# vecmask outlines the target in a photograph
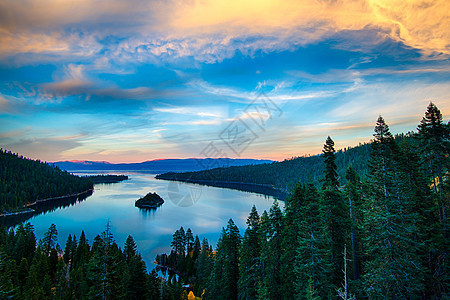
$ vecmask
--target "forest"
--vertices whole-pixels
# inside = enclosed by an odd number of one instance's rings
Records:
[[[296,184],[294,191],[286,200],[283,212],[276,201],[270,210],[259,214],[254,206],[248,217],[246,229],[243,236],[231,218],[221,233],[215,252],[206,239],[193,238],[192,231],[181,228],[174,233],[171,253],[158,255],[158,264],[173,275],[171,283],[174,289],[181,282],[189,285],[193,293],[206,299],[449,299],[448,261],[449,237],[447,213],[450,195],[449,176],[449,153],[450,133],[448,125],[444,124],[439,109],[431,103],[412,138],[394,138],[382,116],[378,118],[367,164],[367,173],[363,181],[351,164],[347,166],[344,185],[340,184],[333,139],[327,137],[321,157],[323,168],[319,189],[313,182]]]
[[[79,238],[69,235],[63,251],[57,242],[57,229],[53,224],[41,241],[37,241],[31,225],[27,224],[0,231],[0,298],[45,299],[196,299],[239,299],[450,299],[448,256],[450,240],[447,213],[450,196],[449,174],[450,160],[450,135],[449,124],[445,124],[438,108],[431,102],[416,132],[394,138],[382,116],[377,119],[371,143],[366,145],[368,154],[365,176],[360,176],[350,161],[347,165],[344,175],[345,183],[340,178],[334,141],[329,136],[324,143],[322,155],[314,157],[324,165],[316,183],[311,176],[306,182],[298,181],[282,209],[276,200],[270,210],[260,213],[254,206],[249,214],[243,235],[231,218],[222,230],[215,249],[206,239],[201,239],[189,229],[179,228],[173,235],[170,253],[161,253],[156,258],[157,267],[148,273],[134,241],[129,235],[122,250],[113,239],[109,222],[104,231],[89,244],[83,232]],[[157,269],[167,276],[158,278]]]
[[[160,295],[161,281],[157,276],[155,271],[147,273],[145,264],[137,250],[136,242],[129,235],[122,250],[114,240],[109,222],[101,234],[96,236],[90,246],[83,230],[77,240],[76,236],[69,235],[63,251],[57,242],[58,232],[56,227],[53,223],[40,241],[36,241],[33,226],[29,223],[7,230],[4,226],[0,232],[0,299],[159,299]]]
[[[297,183],[300,182],[306,184],[312,182],[319,188],[324,168],[321,155],[308,156],[291,158],[280,162],[275,162],[255,165],[224,167],[202,171],[177,173],[173,172],[156,175],[156,179],[189,181],[207,185],[238,189],[246,191],[257,192],[274,196],[280,199],[284,200],[286,194],[292,193]],[[346,184],[346,180],[345,175],[347,166],[350,164],[360,177],[364,180],[368,171],[367,161],[370,155],[371,147],[368,142],[352,148],[345,148],[335,153],[339,184]],[[395,139],[401,139],[405,137],[404,135],[397,135]],[[250,182],[257,185],[250,186]],[[242,183],[242,186],[236,183]]]
[[[58,197],[86,191],[93,188],[93,182],[89,178],[85,178],[73,175],[54,166],[38,160],[32,160],[6,150],[0,148],[0,213],[8,212],[22,209],[26,204],[35,202],[37,200]]]

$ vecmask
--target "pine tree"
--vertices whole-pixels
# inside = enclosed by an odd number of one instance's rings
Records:
[[[322,221],[324,225],[324,236],[328,243],[330,270],[331,282],[336,287],[340,286],[342,270],[344,266],[342,255],[349,230],[349,210],[344,198],[339,188],[338,176],[336,171],[334,142],[329,136],[324,146],[323,155],[325,166],[325,173],[320,200],[320,213]]]
[[[15,289],[14,288],[11,273],[11,271],[8,266],[8,261],[5,254],[1,250],[0,253],[0,298],[3,299],[13,299],[16,293]]]
[[[51,224],[48,230],[45,234],[43,240],[42,239],[43,248],[46,254],[49,255],[52,248],[56,246],[57,236],[58,233],[55,224]]]
[[[212,250],[210,249],[209,244],[205,237],[202,242],[201,250],[198,258],[195,263],[197,271],[197,278],[195,288],[196,288],[195,293],[197,295],[201,294],[203,290],[208,287],[209,279],[211,275],[213,264],[214,263]]]
[[[129,235],[126,240],[123,251],[125,255],[127,263],[129,263],[130,260],[137,255],[137,246],[135,242],[135,241],[131,235]]]
[[[106,228],[102,235],[95,238],[92,248],[92,255],[88,267],[88,271],[90,286],[89,297],[96,299],[117,299],[121,297],[123,292],[123,287],[120,275],[121,267],[120,250],[114,240],[111,230],[111,226],[108,220]]]
[[[294,264],[295,266],[296,253],[298,246],[298,240],[300,216],[300,207],[303,197],[304,190],[302,185],[298,183],[295,188],[292,196],[286,199],[285,204],[283,220],[282,245],[281,266],[281,279],[282,283],[280,291],[280,298],[285,299],[291,299],[295,290],[295,282],[297,277],[295,271]]]
[[[71,260],[73,256],[72,250],[73,246],[72,244],[73,242],[71,234],[69,234],[69,235],[66,242],[63,258],[65,263],[68,264]]]
[[[129,235],[124,246],[124,254],[126,258],[127,264],[127,273],[128,275],[125,280],[125,294],[127,299],[145,299],[147,296],[147,278],[146,268],[145,264],[140,255],[137,251],[137,247],[134,239]]]
[[[324,227],[320,214],[319,193],[311,182],[307,187],[297,190],[297,196],[299,199],[299,210],[298,237],[294,268],[296,276],[295,289],[299,299],[306,299],[308,296],[319,295],[323,298],[327,298],[333,292],[330,278],[331,268],[329,258],[329,248],[324,233]],[[309,292],[305,296],[305,291]]]
[[[218,299],[237,299],[238,295],[239,265],[238,267],[239,259],[239,251],[241,239],[238,228],[234,223],[232,219],[230,219],[227,224],[227,228],[222,230],[221,236],[218,242],[217,248],[217,252],[215,256],[214,266],[212,276],[212,286],[210,295]]]
[[[201,250],[201,245],[200,240],[197,234],[195,237],[195,238],[193,250],[193,260],[196,261]]]
[[[414,223],[418,216],[411,208],[412,201],[406,194],[406,185],[399,162],[399,150],[383,118],[380,116],[377,121],[369,166],[369,188],[365,202],[364,219],[366,254],[364,281],[368,297],[398,298],[404,298],[417,296],[419,291],[423,289],[422,268],[417,254],[418,250],[413,239],[415,230]]]
[[[360,239],[361,236],[360,229],[362,226],[361,199],[360,190],[361,190],[359,177],[353,168],[350,165],[347,169],[346,174],[347,183],[345,187],[345,195],[349,202],[351,225],[351,232],[352,266],[353,280],[358,281],[361,273],[360,256],[360,248],[361,250]]]
[[[238,284],[239,290],[239,299],[258,299],[258,285],[261,280],[261,244],[259,231],[260,223],[260,218],[255,206],[253,206],[246,223],[248,227],[245,232],[242,243],[240,255],[239,274],[239,280]]]
[[[83,266],[88,262],[90,255],[90,247],[86,238],[85,235],[84,231],[82,231],[80,237],[79,242],[74,254],[74,261],[73,263],[74,267]]]
[[[335,145],[334,141],[328,136],[324,145],[323,153],[323,157],[325,165],[325,177],[323,181],[323,190],[331,189],[332,190],[336,190],[339,188],[339,184],[337,170],[334,145]]]
[[[282,213],[277,201],[275,200],[268,214],[264,212],[261,217],[261,233],[262,246],[261,250],[262,276],[262,282],[258,291],[260,298],[267,299],[279,299],[280,297],[282,283],[281,274],[282,238],[283,222]]]
[[[448,127],[443,123],[441,111],[434,104],[430,102],[424,117],[418,127],[418,135],[420,142],[420,148],[423,160],[424,169],[425,169],[433,186],[434,192],[439,195],[439,205],[441,222],[446,222],[447,218],[447,214],[446,210],[448,206],[449,199],[445,197],[444,185],[443,184],[445,175],[448,171],[450,166],[450,132]]]
[[[193,249],[194,243],[194,238],[192,232],[190,228],[188,228],[185,235],[185,241],[188,255]]]

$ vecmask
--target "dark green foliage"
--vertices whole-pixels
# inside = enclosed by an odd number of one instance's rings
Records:
[[[322,155],[313,155],[288,159],[281,162],[274,162],[270,164],[265,164],[242,166],[236,166],[225,168],[218,168],[205,171],[177,173],[167,173],[159,175],[155,178],[168,179],[172,179],[202,181],[209,181],[206,185],[215,185],[222,182],[230,182],[253,183],[263,185],[252,188],[252,192],[269,193],[274,187],[288,193],[292,193],[297,183],[307,184],[312,181],[318,188],[325,168]],[[362,144],[353,148],[346,148],[335,153],[338,178],[341,185],[346,183],[345,174],[347,166],[351,164],[359,176],[364,179],[367,172],[367,161],[369,157],[371,149],[370,144]],[[246,186],[232,185],[228,185],[224,184],[219,186],[246,190]],[[278,193],[272,193],[278,197]]]
[[[328,135],[323,151],[323,157],[325,165],[325,177],[323,180],[323,190],[337,190],[339,186],[338,176],[337,171],[335,152],[334,146],[334,142]]]
[[[328,255],[327,259],[330,266],[329,274],[331,274],[330,281],[336,288],[339,287],[342,280],[342,271],[344,267],[343,254],[345,243],[348,238],[349,228],[349,210],[344,197],[339,189],[339,184],[336,171],[334,143],[330,137],[328,137],[324,146],[323,155],[325,166],[325,174],[323,182],[322,191],[319,203],[319,213],[324,227],[323,236],[327,244]]]
[[[160,206],[164,203],[164,201],[156,192],[152,193],[151,192],[149,193],[143,197],[135,201],[135,206],[140,208],[147,209],[154,209]]]
[[[283,230],[283,216],[280,208],[277,202],[275,201],[268,214],[264,212],[261,218],[261,233],[263,246],[261,251],[262,277],[259,293],[261,298],[268,299],[279,299],[282,285],[281,266],[282,244],[283,238],[282,234]]]
[[[419,212],[414,209],[415,204],[414,189],[406,180],[408,167],[402,167],[401,163],[407,163],[400,159],[400,151],[381,115],[375,128],[374,140],[372,144],[373,149],[369,163],[369,184],[365,202],[364,221],[367,258],[365,264],[366,271],[364,277],[367,294],[373,297],[405,298],[413,296],[419,296],[419,291],[423,290],[423,269],[419,260],[420,244],[413,238],[417,230],[416,223],[422,217]]]
[[[329,258],[329,250],[327,241],[324,234],[325,230],[323,222],[321,219],[319,201],[319,193],[312,183],[306,187],[298,186],[294,195],[299,203],[299,216],[297,246],[295,255],[295,270],[296,278],[295,282],[296,290],[300,299],[304,299],[308,294],[304,293],[307,292],[325,298],[329,295],[332,288],[331,281],[331,268]]]
[[[217,253],[215,257],[213,270],[211,276],[211,280],[212,284],[210,292],[208,295],[217,299],[228,299],[232,300],[238,298],[238,287],[239,269],[238,265],[239,259],[239,253],[241,238],[238,229],[232,220],[230,219],[226,228],[223,229],[217,245]]]
[[[186,237],[185,232],[183,227],[180,227],[180,229],[176,231],[173,235],[173,240],[171,246],[175,252],[176,253],[183,256],[185,255],[186,247]]]
[[[44,199],[79,193],[87,190],[92,189],[93,185],[91,180],[70,174],[46,163],[36,160],[28,159],[0,148],[0,212],[18,210],[23,208],[26,204],[34,202],[39,199]]]
[[[87,178],[93,182],[94,184],[103,183],[115,183],[129,179],[128,178],[128,176],[124,175],[112,175],[109,174],[105,175],[98,175],[82,176],[86,178]]]
[[[354,280],[354,284],[358,284],[361,272],[361,255],[362,243],[360,238],[362,235],[361,231],[363,218],[362,212],[361,193],[361,185],[359,177],[351,166],[347,170],[346,175],[347,183],[345,187],[345,196],[348,201],[348,204],[350,208],[351,236],[352,260],[351,258],[352,266],[351,270],[353,275],[352,278]]]
[[[159,299],[161,282],[155,273],[148,274],[141,256],[136,250],[134,240],[129,236],[124,247],[127,251],[122,252],[113,239],[109,224],[104,232],[96,238],[91,252],[83,231],[78,242],[71,234],[67,239],[64,254],[59,248],[56,237],[57,231],[54,225],[50,226],[43,240],[36,244],[33,228],[30,224],[24,226],[20,225],[16,230],[1,228],[0,233],[0,299],[7,299],[149,299]],[[27,249],[27,253],[20,250],[20,254],[14,253],[14,249]]]
[[[430,104],[417,134],[412,133],[393,137],[382,117],[377,120],[374,137],[369,150],[367,145],[335,153],[333,141],[328,136],[322,155],[266,165],[213,170],[225,181],[237,174],[236,180],[255,180],[255,182],[274,184],[294,191],[286,200],[283,212],[276,201],[269,212],[264,211],[260,218],[254,206],[247,220],[247,228],[242,239],[234,222],[230,220],[222,232],[215,252],[205,238],[200,245],[200,239],[189,228],[185,231],[182,227],[174,233],[171,253],[156,256],[157,270],[168,276],[168,280],[160,280],[154,270],[148,275],[132,236],[128,237],[122,252],[115,242],[108,225],[104,233],[96,237],[90,248],[83,231],[78,241],[72,234],[68,237],[63,255],[56,242],[57,230],[53,224],[38,245],[31,224],[21,225],[12,230],[0,229],[0,298],[13,297],[23,299],[96,299],[187,299],[189,289],[204,299],[335,299],[344,282],[348,295],[355,295],[359,299],[449,299],[448,257],[449,241],[446,212],[450,194],[448,177],[449,157],[448,146],[450,124],[444,125],[438,108]],[[291,167],[296,165],[300,168],[283,173],[280,166]],[[344,248],[352,258],[344,263]],[[361,165],[371,152],[367,167]],[[311,163],[311,173],[305,172],[305,166]],[[299,182],[293,187],[290,180],[295,177]],[[343,267],[347,266],[347,278],[344,278]],[[317,165],[319,158],[322,166]]]
[[[260,231],[260,218],[255,206],[253,206],[251,211],[247,220],[247,228],[243,237],[240,255],[239,274],[239,283],[238,281],[239,290],[238,299],[258,299],[258,285],[262,278],[261,265],[261,243],[259,231]]]
[[[200,253],[195,263],[197,272],[196,283],[194,291],[196,295],[200,295],[203,291],[204,288],[208,287],[208,282],[210,278],[214,262],[214,258],[213,253],[206,239],[203,239]]]

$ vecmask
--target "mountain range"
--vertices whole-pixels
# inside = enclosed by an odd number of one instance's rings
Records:
[[[252,165],[264,164],[274,162],[271,160],[247,159],[213,158],[204,158],[202,159],[192,158],[186,159],[169,159],[153,160],[137,163],[111,163],[103,161],[62,161],[54,162],[53,164],[63,170],[70,171],[149,171],[157,173],[168,172],[183,172],[198,171],[221,167]]]

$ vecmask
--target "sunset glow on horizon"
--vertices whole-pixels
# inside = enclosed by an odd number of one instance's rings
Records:
[[[319,153],[327,136],[333,137],[338,149],[370,141],[377,116],[382,115],[394,133],[413,131],[419,123],[430,100],[437,105],[448,123],[450,115],[450,1],[407,1],[393,0],[293,1],[256,0],[236,1],[143,1],[33,0],[21,1],[7,0],[0,3],[0,146],[28,157],[47,161],[82,160],[127,163],[169,158],[205,158],[211,143],[220,148],[222,157],[282,160],[291,157]],[[245,123],[255,138],[240,152],[223,142],[226,130],[236,121]],[[262,94],[277,108],[271,116],[265,115],[264,125],[254,123],[259,114],[247,111]]]

